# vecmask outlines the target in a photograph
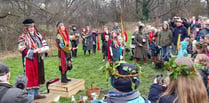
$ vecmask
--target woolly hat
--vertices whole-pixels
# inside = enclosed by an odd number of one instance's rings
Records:
[[[138,85],[139,87],[140,81],[138,75],[139,72],[137,67],[131,64],[125,63],[119,63],[121,64],[117,67],[118,75],[111,75],[111,85],[116,89],[119,91],[124,92],[130,92],[136,89],[137,89]]]
[[[0,74],[7,74],[9,71],[9,67],[4,64],[5,63],[0,62]]]

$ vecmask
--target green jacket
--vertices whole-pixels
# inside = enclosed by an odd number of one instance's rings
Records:
[[[164,30],[160,31],[157,37],[157,45],[162,46],[170,46],[172,43],[172,32],[168,29],[166,30]]]

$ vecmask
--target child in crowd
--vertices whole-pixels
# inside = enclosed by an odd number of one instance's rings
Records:
[[[152,41],[150,43],[150,47],[152,59],[152,64],[154,64],[157,60],[158,62],[158,55],[160,50],[156,44],[156,39],[154,38],[152,38]]]
[[[186,41],[188,44],[187,50],[188,54],[188,55],[190,58],[193,52],[192,46],[192,42],[190,38],[189,39],[188,37],[183,40]]]
[[[108,47],[109,35],[105,35],[105,41],[104,41],[102,46],[103,50],[102,48],[103,58],[103,62],[106,62],[108,54]]]
[[[92,27],[88,26],[86,28],[86,38],[85,36],[87,43],[87,49],[89,53],[89,57],[91,55],[91,51],[93,48],[93,37],[92,33],[91,28]]]
[[[93,41],[93,53],[96,54],[96,47],[97,39],[98,33],[97,35],[96,29],[92,29]]]
[[[86,55],[87,47],[87,42],[86,33],[86,29],[84,28],[82,28],[82,32],[81,37],[83,41],[82,42],[84,54],[84,57]]]
[[[182,41],[181,43],[181,47],[178,53],[177,57],[183,57],[187,55],[188,54],[187,50],[188,44],[186,41]]]
[[[111,62],[119,61],[120,59],[120,43],[118,39],[118,37],[116,33],[116,31],[112,31],[111,35],[112,37],[112,39],[108,42],[108,46],[109,52],[111,54],[107,55],[111,57],[107,59],[111,60]]]

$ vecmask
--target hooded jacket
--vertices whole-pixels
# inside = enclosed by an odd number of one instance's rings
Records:
[[[172,43],[172,38],[173,38],[171,30],[167,29],[165,30],[163,30],[159,32],[157,39],[157,44],[160,46],[170,46]]]
[[[175,28],[173,32],[173,41],[174,45],[177,45],[178,36],[181,34],[181,41],[183,41],[187,36],[188,38],[188,33],[186,27],[184,27],[183,23],[182,25]]]

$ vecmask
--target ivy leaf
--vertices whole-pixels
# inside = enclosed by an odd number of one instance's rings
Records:
[[[129,73],[132,69],[130,68],[128,68]]]
[[[131,74],[132,73],[135,74],[136,72],[136,70],[132,70]]]
[[[132,86],[131,84],[132,90],[135,90],[135,85],[132,81]]]
[[[189,72],[185,70],[182,70],[181,74],[186,76],[187,74],[188,76]]]
[[[138,80],[138,78],[137,77],[133,77],[133,79]]]
[[[172,68],[176,68],[178,66],[176,64],[172,64]]]
[[[178,78],[178,74],[176,73],[174,73],[174,79],[177,79]]]
[[[115,77],[114,75],[115,79],[118,79],[119,77],[115,75]]]
[[[123,68],[124,71],[128,71],[130,69],[126,66],[124,67]]]

